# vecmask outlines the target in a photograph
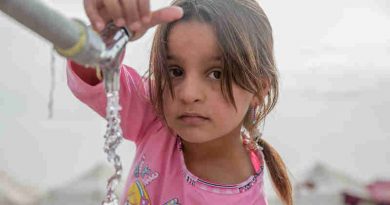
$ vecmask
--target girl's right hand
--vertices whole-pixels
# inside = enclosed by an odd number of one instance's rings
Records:
[[[150,28],[158,24],[170,22],[181,18],[183,14],[182,8],[175,6],[171,6],[154,11],[150,11],[150,0],[84,0],[84,7],[87,15],[94,29],[100,32],[111,19],[117,27],[126,27],[134,34],[131,40],[135,40],[139,38]]]

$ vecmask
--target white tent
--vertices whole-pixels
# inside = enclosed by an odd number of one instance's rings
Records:
[[[32,187],[22,185],[12,178],[9,175],[2,171],[0,171],[0,204],[3,205],[36,205],[42,193],[36,189]]]
[[[362,191],[363,184],[347,174],[331,168],[327,165],[317,162],[300,176],[295,176],[299,179],[294,185],[294,200],[295,204],[302,205],[344,205],[343,200],[342,192],[346,190],[351,190]],[[270,205],[277,205],[282,204],[278,200],[274,199],[270,199]]]
[[[106,188],[107,180],[113,173],[113,169],[107,165],[103,164],[98,164],[86,173],[67,184],[58,188],[52,190],[48,192],[46,196],[42,199],[40,205],[53,205],[51,204],[62,205],[68,204],[77,205],[93,205],[100,204],[104,197],[106,192]],[[117,193],[121,193],[122,187],[120,183],[117,189]]]

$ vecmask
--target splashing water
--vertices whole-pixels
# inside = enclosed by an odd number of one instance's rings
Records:
[[[119,96],[120,84],[119,79],[120,69],[119,54],[128,40],[128,36],[125,31],[114,26],[114,24],[109,24],[101,35],[107,45],[114,49],[107,52],[107,56],[117,56],[108,61],[102,61],[100,65],[102,66],[103,76],[107,100],[106,114],[107,128],[104,138],[105,138],[104,151],[107,155],[107,159],[114,167],[115,171],[113,175],[108,179],[106,196],[101,205],[118,205],[119,203],[117,196],[115,194],[115,190],[121,180],[122,172],[122,164],[119,156],[115,151],[123,139],[122,131],[120,125],[121,120],[119,111],[122,109],[119,103]]]
[[[50,69],[50,75],[51,79],[50,88],[49,96],[48,109],[48,119],[52,119],[53,118],[53,114],[54,96],[55,86],[56,82],[55,81],[55,48],[53,47],[51,51]]]
[[[104,151],[107,155],[107,160],[113,165],[115,169],[115,173],[109,179],[107,184],[107,188],[106,197],[102,203],[102,205],[119,205],[118,199],[114,192],[121,178],[122,172],[122,165],[119,157],[115,151],[118,146],[121,142],[123,138],[122,135],[122,131],[120,127],[120,119],[119,112],[121,108],[119,104],[119,96],[118,91],[111,91],[107,93],[107,106],[106,110],[107,130],[105,136],[104,134],[105,142],[104,147]]]

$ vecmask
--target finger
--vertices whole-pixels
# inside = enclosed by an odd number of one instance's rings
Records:
[[[136,0],[122,0],[122,6],[123,6],[126,17],[126,24],[130,29],[134,31],[139,29],[141,27],[141,23],[139,21],[140,19],[138,10],[138,6]]]
[[[103,0],[103,2],[109,14],[112,18],[113,19],[116,26],[121,27],[125,25],[124,15],[119,0]]]
[[[99,13],[98,9],[101,5],[98,4],[102,2],[98,2],[98,0],[84,0],[84,8],[86,12],[87,17],[88,17],[92,25],[96,30],[101,31],[104,27],[105,22],[101,15]]]
[[[138,39],[143,36],[145,32],[146,32],[148,28],[144,27],[141,28],[137,31],[136,32],[132,32],[133,36],[131,37],[130,41],[133,41]]]
[[[138,0],[138,6],[140,13],[140,17],[142,21],[144,24],[148,24],[150,22],[151,18],[150,5],[150,1],[148,0]]]
[[[107,7],[102,7],[102,8],[98,10],[100,11],[98,11],[100,16],[103,20],[105,24],[105,25],[110,21],[112,21],[112,19],[109,13],[106,8]]]
[[[167,23],[180,19],[183,15],[183,9],[180,7],[174,6],[170,6],[172,7],[168,7],[152,12],[152,16],[150,25],[153,26],[158,25],[156,24]]]

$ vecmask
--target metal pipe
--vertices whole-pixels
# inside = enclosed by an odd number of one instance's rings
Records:
[[[101,55],[105,50],[105,45],[97,33],[80,21],[69,19],[57,11],[38,0],[0,0],[0,10],[7,14],[22,24],[38,34],[52,43],[60,54],[83,65],[97,65],[100,59]]]

